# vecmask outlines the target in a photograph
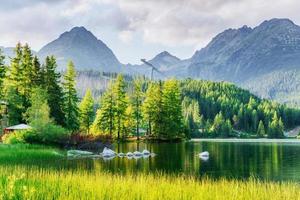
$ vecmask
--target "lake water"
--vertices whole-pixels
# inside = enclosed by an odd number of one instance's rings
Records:
[[[300,143],[294,142],[261,142],[246,141],[242,142],[237,142],[233,140],[222,140],[214,141],[209,140],[205,141],[195,141],[176,143],[129,143],[115,144],[113,149],[117,152],[133,152],[137,150],[141,151],[145,149],[155,153],[157,156],[146,158],[133,159],[115,157],[111,160],[95,159],[63,160],[64,164],[71,168],[75,166],[89,170],[102,170],[117,173],[147,173],[164,172],[172,174],[187,174],[199,177],[206,176],[213,178],[219,178],[221,177],[242,179],[251,177],[255,177],[266,180],[283,181],[295,181],[300,182]],[[199,158],[198,153],[204,151],[208,151],[210,155],[208,160],[203,160]]]

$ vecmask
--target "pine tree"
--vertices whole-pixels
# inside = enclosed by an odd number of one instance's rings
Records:
[[[115,130],[115,104],[114,95],[112,90],[111,85],[110,85],[104,94],[101,99],[100,106],[100,107],[97,111],[96,119],[95,120],[93,124],[94,130],[94,131],[98,131],[99,130],[103,133],[110,133],[108,134],[112,137]]]
[[[94,119],[94,100],[90,89],[88,89],[79,107],[80,113],[80,126],[81,130],[85,130],[88,135],[90,132],[90,128]]]
[[[43,68],[44,72],[42,73],[43,75],[43,88],[45,88],[48,95],[48,104],[50,108],[50,114],[51,118],[53,118],[56,123],[60,125],[65,126],[65,116],[63,110],[63,93],[60,80],[60,74],[56,72],[56,68],[57,66],[55,58],[52,56],[50,57],[46,57],[45,62],[45,64]]]
[[[257,130],[257,135],[260,137],[264,137],[265,133],[265,128],[263,123],[260,119],[259,124]]]
[[[123,124],[125,120],[126,114],[125,116],[126,108],[128,104],[126,100],[126,94],[125,87],[126,87],[123,75],[118,75],[113,87],[113,92],[115,99],[115,114],[117,137],[119,141],[120,137],[120,136],[122,129]]]
[[[76,80],[75,82],[76,73],[73,62],[70,61],[68,64],[66,73],[64,76],[64,81],[63,85],[64,89],[64,110],[66,122],[66,128],[74,132],[78,130],[79,130],[79,116],[78,99],[76,89]]]

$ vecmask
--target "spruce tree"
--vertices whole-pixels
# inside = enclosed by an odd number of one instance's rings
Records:
[[[115,116],[116,124],[116,128],[118,141],[120,138],[120,136],[123,126],[126,116],[125,114],[128,103],[126,99],[126,93],[125,89],[126,87],[123,75],[118,75],[113,87],[113,92],[115,99],[115,112],[116,118]]]
[[[6,77],[6,69],[4,61],[5,57],[2,53],[2,51],[0,48],[0,101],[3,100],[4,96],[4,81]]]
[[[68,64],[66,73],[64,76],[64,81],[63,85],[64,91],[64,109],[66,124],[66,128],[74,132],[78,130],[79,130],[79,116],[78,99],[76,89],[76,83],[75,79],[76,77],[76,73],[74,65],[72,61],[71,60]]]
[[[20,123],[25,122],[24,117],[25,116],[23,116],[27,109],[25,104],[25,100],[26,98],[24,94],[24,66],[22,63],[23,52],[22,51],[22,47],[20,43],[19,42],[14,50],[15,54],[14,58],[11,59],[11,65],[9,69],[9,76],[7,77],[7,81],[5,99],[6,99],[8,103],[9,117],[9,123],[10,125],[14,125]]]
[[[88,89],[79,107],[80,113],[80,129],[84,131],[88,134],[90,133],[90,128],[94,119],[94,100],[90,89]]]
[[[65,126],[65,116],[63,110],[63,93],[60,80],[60,74],[56,72],[56,68],[57,66],[55,58],[52,55],[51,57],[47,56],[45,60],[45,63],[43,69],[44,71],[42,72],[43,76],[43,88],[45,88],[48,95],[48,104],[50,108],[50,114],[51,118],[53,118],[56,123],[60,125]]]
[[[41,67],[40,63],[37,56],[34,56],[32,62],[32,68],[31,79],[32,87],[42,87],[43,85],[43,71]]]

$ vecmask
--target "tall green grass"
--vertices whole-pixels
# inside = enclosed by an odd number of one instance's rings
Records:
[[[300,199],[300,186],[298,183],[286,182],[281,183],[277,182],[264,182],[253,178],[248,180],[225,180],[227,179],[214,180],[206,178],[200,180],[191,176],[177,175],[168,175],[163,173],[147,174],[115,174],[102,171],[100,166],[95,170],[90,171],[79,167],[75,169],[66,167],[52,167],[56,165],[55,160],[59,159],[64,160],[63,153],[56,149],[39,146],[23,145],[0,145],[0,200],[19,199],[31,199],[35,200],[46,199],[76,200],[81,199],[93,200],[104,199],[120,200],[125,199],[143,199],[148,200],[160,199],[165,200],[172,199],[206,199],[217,200],[224,199],[228,200],[261,199],[286,199],[291,200],[296,199]]]
[[[255,179],[251,179],[247,181],[227,180],[223,179],[214,181],[209,179],[198,180],[192,177],[178,176],[173,176],[161,174],[147,175],[143,174],[135,175],[116,175],[109,173],[98,172],[90,173],[82,171],[60,171],[40,169],[36,168],[27,169],[20,167],[0,167],[1,174],[0,177],[0,199],[59,199],[63,200],[86,199],[90,200],[97,199],[114,199],[118,200],[123,199],[145,199],[149,200],[160,199],[165,200],[172,199],[211,199],[213,200],[226,199],[242,200],[247,199],[270,199],[274,200],[281,199],[286,199],[291,200],[296,199],[300,199],[300,186],[295,183],[284,183],[262,182]]]

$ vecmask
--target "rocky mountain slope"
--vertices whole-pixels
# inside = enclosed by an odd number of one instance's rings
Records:
[[[74,27],[73,29],[60,35],[59,38],[49,43],[43,47],[41,49],[38,53],[39,57],[43,59],[48,55],[54,55],[57,59],[59,69],[65,69],[67,63],[70,59],[74,62],[77,69],[84,70],[92,70],[114,72],[121,72],[121,65],[117,58],[109,47],[100,40],[95,37],[91,32],[87,30],[83,27]]]

